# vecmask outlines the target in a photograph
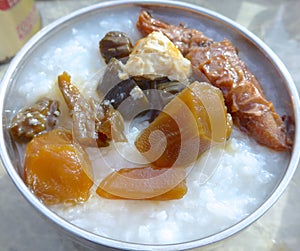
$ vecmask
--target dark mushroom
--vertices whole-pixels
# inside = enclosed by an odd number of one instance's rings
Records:
[[[97,89],[98,94],[106,101],[119,111],[126,120],[134,119],[136,117],[143,120],[151,122],[171,99],[186,87],[184,84],[176,81],[171,81],[166,77],[160,77],[156,79],[149,79],[143,76],[132,76],[124,80],[119,77],[123,74],[122,63],[113,57],[108,64],[101,80],[98,84]]]
[[[121,64],[117,59],[112,58],[106,68],[101,81],[99,82],[97,87],[97,91],[100,97],[102,97],[103,102],[112,105],[114,109],[117,109],[120,114],[126,119],[129,120],[139,113],[139,112],[149,108],[149,102],[142,89],[137,85],[136,81],[132,78],[128,78],[123,80],[119,77],[119,73],[122,72]]]
[[[113,31],[109,32],[100,40],[99,45],[100,52],[104,59],[107,64],[109,62],[111,58],[115,58],[118,59],[126,57],[131,53],[133,47],[131,42],[128,36],[123,32],[116,31]]]

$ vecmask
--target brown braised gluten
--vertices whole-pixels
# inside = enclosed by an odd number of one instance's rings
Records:
[[[146,11],[141,11],[137,22],[137,26],[144,36],[154,31],[160,31],[168,37],[180,50],[184,56],[190,60],[193,65],[206,75],[211,84],[221,89],[225,100],[226,105],[233,118],[235,124],[243,131],[244,131],[254,138],[257,142],[268,147],[278,151],[283,151],[291,148],[292,142],[286,131],[285,124],[279,115],[275,112],[272,102],[267,100],[260,85],[254,76],[240,59],[236,48],[227,40],[220,42],[215,42],[211,39],[207,37],[201,32],[194,29],[187,28],[182,25],[175,26],[161,21],[154,18]]]

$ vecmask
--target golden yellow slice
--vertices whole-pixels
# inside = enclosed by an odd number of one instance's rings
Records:
[[[100,183],[96,191],[99,196],[110,199],[123,199],[146,200],[167,200],[180,199],[186,194],[187,190],[185,182],[185,170],[181,168],[171,168],[155,169],[148,167],[132,168],[126,168],[113,172]]]
[[[136,140],[135,144],[139,152],[153,165],[157,167],[187,166],[193,162],[205,151],[213,145],[217,144],[224,143],[231,133],[231,128],[232,124],[230,115],[228,115],[222,94],[220,90],[207,83],[201,82],[194,82],[180,93],[169,103],[166,106],[155,120],[145,129],[141,133]]]
[[[74,203],[88,200],[89,195],[89,191],[93,183],[91,172],[91,168],[89,160],[86,154],[79,146],[75,146],[72,142],[72,134],[68,131],[56,129],[55,130],[36,136],[28,145],[26,150],[24,172],[25,183],[34,193],[38,197],[47,204],[52,204],[68,202]]]

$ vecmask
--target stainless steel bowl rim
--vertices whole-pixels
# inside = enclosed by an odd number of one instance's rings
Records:
[[[76,237],[82,238],[88,242],[126,250],[184,250],[204,246],[220,241],[237,233],[247,227],[262,216],[278,199],[284,191],[292,178],[298,164],[300,153],[300,139],[300,103],[298,93],[292,78],[290,74],[282,62],[277,56],[265,43],[252,33],[245,28],[234,21],[220,14],[202,7],[177,1],[159,0],[143,0],[133,1],[118,0],[99,3],[83,8],[65,16],[55,21],[38,32],[35,36],[30,39],[14,58],[10,64],[1,82],[0,103],[1,118],[0,123],[2,130],[0,130],[0,138],[4,139],[4,131],[8,129],[3,126],[4,102],[7,89],[12,80],[12,76],[17,69],[22,59],[28,52],[43,36],[69,20],[98,8],[105,8],[115,6],[139,6],[143,5],[173,7],[196,12],[209,16],[224,22],[238,30],[260,49],[264,51],[277,66],[280,70],[285,80],[292,99],[292,106],[294,113],[296,123],[294,144],[292,154],[287,172],[274,192],[261,206],[250,215],[234,225],[213,235],[197,240],[182,243],[155,245],[131,243],[112,239],[100,236],[87,231],[76,226],[58,216],[37,199],[27,187],[15,169],[9,157],[4,140],[0,141],[1,151],[1,160],[8,174],[20,192],[30,203],[35,208],[42,214],[66,231],[72,234]]]

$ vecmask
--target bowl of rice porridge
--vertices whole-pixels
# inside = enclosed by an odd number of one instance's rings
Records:
[[[241,231],[261,217],[281,196],[295,172],[299,158],[299,98],[291,76],[277,56],[258,38],[240,25],[221,15],[201,7],[179,2],[150,0],[146,1],[110,1],[86,7],[61,18],[38,32],[13,59],[1,82],[1,158],[5,169],[24,198],[41,214],[66,234],[91,247],[107,246],[124,250],[184,250],[216,243]]]

